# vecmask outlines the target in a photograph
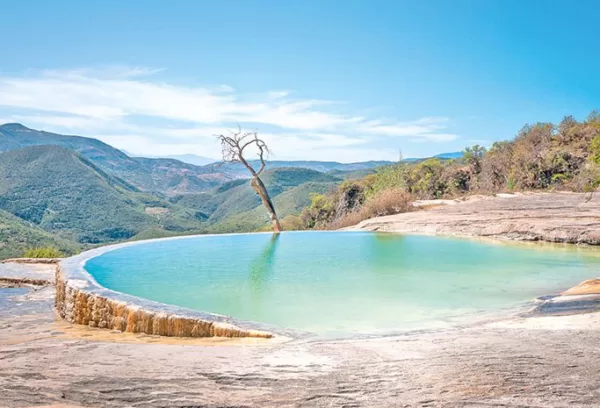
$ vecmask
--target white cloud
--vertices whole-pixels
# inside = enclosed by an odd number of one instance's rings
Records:
[[[268,96],[273,99],[278,99],[283,98],[289,96],[289,92],[287,91],[268,91]]]
[[[426,117],[414,121],[393,123],[380,121],[382,120],[366,121],[361,125],[361,129],[367,133],[391,136],[407,137],[414,140],[441,142],[446,141],[451,141],[457,139],[457,135],[449,133],[438,132],[448,127],[449,118],[443,117]]]
[[[85,116],[72,116],[36,115],[17,115],[12,116],[10,119],[11,122],[18,122],[26,124],[32,124],[41,125],[45,127],[53,127],[63,129],[72,129],[78,131],[89,129],[97,130],[108,126],[110,124],[106,120]],[[6,123],[4,121],[0,123]]]
[[[447,131],[451,121],[444,117],[426,117],[410,121],[367,117],[348,110],[347,105],[325,100],[309,99],[295,99],[289,91],[273,90],[258,94],[244,94],[227,85],[208,86],[204,87],[174,85],[157,80],[153,75],[163,70],[113,66],[101,69],[57,70],[19,76],[0,76],[0,116],[32,126],[56,132],[97,137],[120,148],[139,154],[152,155],[194,153],[204,155],[219,155],[219,145],[212,136],[238,124],[246,128],[257,129],[275,151],[285,152],[287,158],[310,158],[327,155],[330,160],[348,161],[360,157],[360,151],[374,160],[385,154],[375,146],[415,141],[446,142],[454,140],[459,136]]]

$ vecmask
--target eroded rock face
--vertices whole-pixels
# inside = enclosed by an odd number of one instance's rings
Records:
[[[139,305],[133,304],[101,295],[89,289],[88,281],[76,279],[68,279],[59,266],[56,273],[56,298],[55,305],[59,315],[68,322],[87,326],[121,331],[126,332],[175,337],[248,337],[271,338],[272,334],[257,330],[246,330],[225,322],[213,321],[169,313],[149,310]]]

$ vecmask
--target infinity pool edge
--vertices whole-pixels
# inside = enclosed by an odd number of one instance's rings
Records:
[[[183,236],[127,242],[96,248],[58,262],[56,273],[56,298],[55,305],[60,317],[68,322],[87,326],[128,332],[171,337],[220,337],[237,338],[248,337],[269,339],[274,337],[281,338],[302,338],[306,333],[280,329],[260,322],[240,320],[226,316],[158,302],[106,288],[99,284],[84,267],[88,260],[117,249],[152,242],[177,240],[226,235],[271,234],[267,233],[212,234]],[[460,238],[443,234],[422,234],[411,232],[410,235],[427,235],[451,238]],[[374,232],[361,230],[347,231],[360,234]],[[504,241],[490,238],[484,240],[500,243]],[[335,233],[340,231],[319,231],[323,233]],[[391,235],[398,232],[383,232]],[[479,237],[459,237],[470,239]],[[541,303],[548,303],[546,299]]]
[[[83,267],[87,261],[115,249],[157,241],[157,239],[133,242],[129,242],[93,249],[63,260],[56,267],[56,295],[55,306],[60,317],[70,323],[86,325],[92,327],[135,333],[173,337],[228,337],[233,338],[248,337],[269,339],[277,336],[274,332],[265,327],[261,323],[244,321],[212,313],[196,311],[182,307],[165,304],[108,289],[98,284],[95,280]],[[162,238],[158,240],[172,240],[190,238],[194,236]]]

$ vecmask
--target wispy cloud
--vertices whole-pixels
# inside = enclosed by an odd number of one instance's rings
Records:
[[[56,77],[63,78],[67,77],[78,78],[101,78],[112,79],[119,78],[123,79],[125,78],[148,77],[164,71],[164,68],[135,67],[116,65],[112,65],[108,66],[91,68],[93,67],[78,68],[66,70],[54,70],[48,69],[41,72],[42,75],[46,77]]]
[[[238,124],[248,128],[258,129],[275,151],[284,153],[285,158],[313,157],[324,154],[332,155],[328,159],[349,160],[363,152],[363,159],[380,158],[385,151],[376,149],[377,141],[395,144],[392,140],[443,142],[454,140],[459,136],[447,131],[451,120],[444,117],[426,117],[408,121],[368,117],[341,108],[348,109],[347,105],[325,100],[294,98],[293,93],[285,90],[268,90],[261,94],[244,94],[225,84],[204,87],[175,85],[158,80],[156,74],[163,70],[140,67],[117,67],[98,69],[51,70],[19,76],[0,76],[0,116],[32,126],[38,126],[53,131],[95,136],[118,147],[141,154],[174,154],[194,152],[198,154],[218,156],[220,150],[212,136]]]
[[[388,136],[405,137],[415,140],[432,141],[451,141],[458,138],[456,134],[440,132],[448,127],[449,118],[445,117],[426,117],[408,122],[395,122],[378,120],[368,121],[361,124],[361,129],[371,134]]]

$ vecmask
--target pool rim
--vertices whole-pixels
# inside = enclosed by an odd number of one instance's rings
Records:
[[[60,261],[57,268],[56,279],[57,296],[55,305],[61,317],[71,323],[85,324],[98,328],[98,323],[91,315],[96,311],[87,309],[85,305],[77,305],[74,298],[81,297],[100,299],[104,303],[110,303],[109,309],[117,307],[124,307],[128,309],[128,314],[138,313],[156,316],[168,321],[182,321],[195,322],[209,326],[210,330],[202,335],[187,335],[181,332],[158,333],[154,330],[126,326],[123,331],[128,331],[153,335],[157,334],[172,337],[247,337],[272,338],[292,337],[297,338],[307,334],[291,329],[286,329],[260,322],[245,320],[206,311],[200,311],[184,307],[159,302],[107,288],[99,284],[95,279],[85,268],[87,262],[106,253],[119,249],[156,242],[220,236],[235,236],[255,234],[268,235],[273,232],[250,232],[246,233],[216,234],[198,234],[123,242],[91,249]],[[71,300],[65,299],[65,292],[70,292]],[[115,330],[116,327],[101,327]]]

